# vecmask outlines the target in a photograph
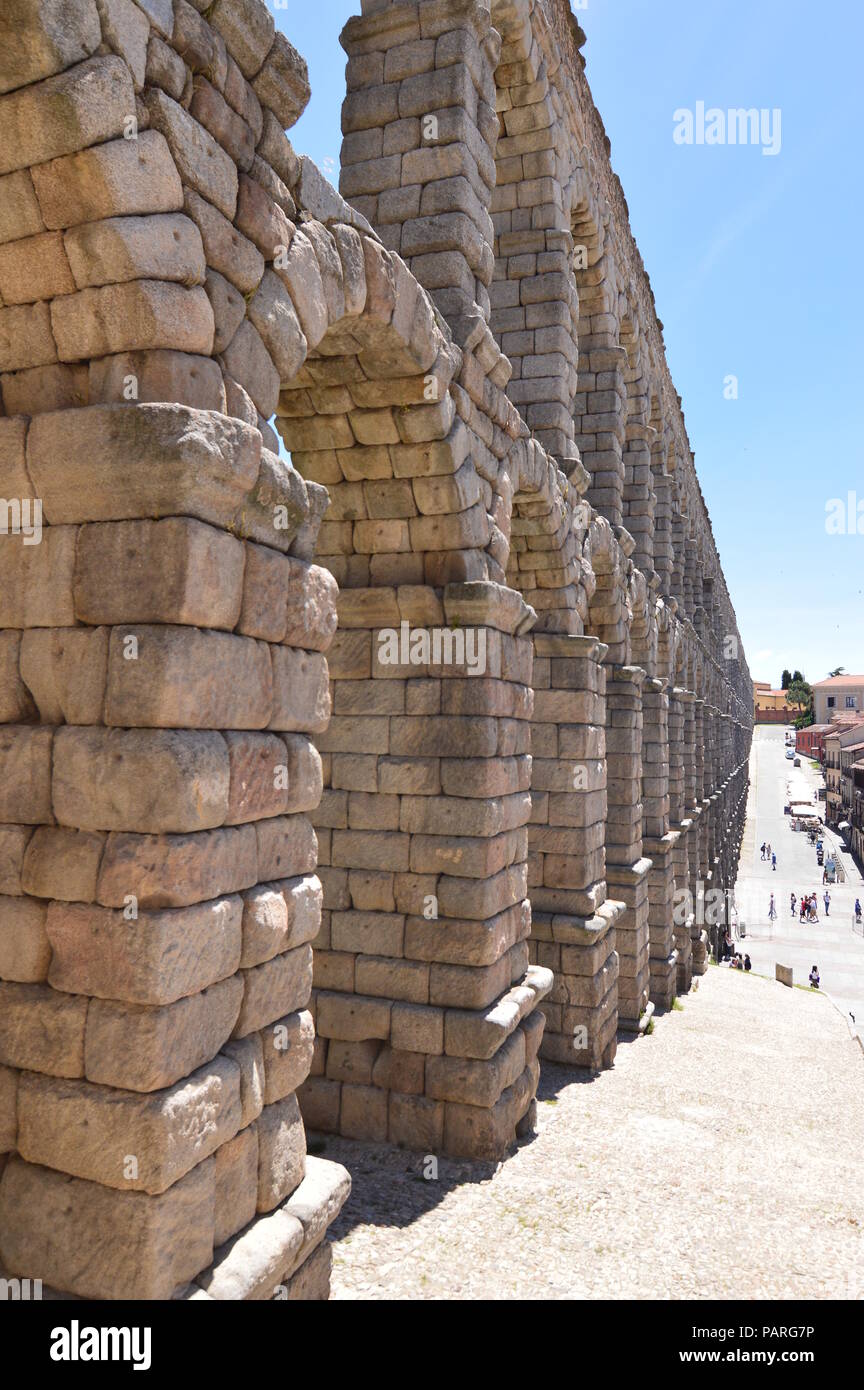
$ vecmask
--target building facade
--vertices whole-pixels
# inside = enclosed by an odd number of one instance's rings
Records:
[[[307,1156],[304,1126],[436,1152],[495,1160],[532,1127],[541,1057],[591,1072],[613,1064],[619,1028],[636,1032],[706,968],[706,938],[686,895],[734,884],[746,805],[753,689],[647,279],[584,70],[583,35],[565,0],[366,0],[341,37],[348,57],[340,195],[285,136],[310,96],[305,66],[261,0],[144,0],[119,6],[72,0],[18,0],[0,19],[0,493],[39,506],[45,532],[0,536],[0,1260],[9,1271],[85,1297],[298,1298],[327,1293],[327,1230],[349,1188],[343,1168]]]
[[[864,720],[864,675],[845,675],[826,679],[812,685],[814,722],[818,724],[829,723],[837,716],[852,717],[860,714]]]
[[[800,712],[800,708],[789,704],[786,690],[773,690],[769,683],[753,681],[754,720],[755,724],[784,724],[792,722]]]

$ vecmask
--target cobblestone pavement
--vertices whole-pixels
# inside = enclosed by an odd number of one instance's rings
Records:
[[[543,1064],[537,1133],[500,1167],[440,1159],[437,1180],[424,1179],[422,1156],[326,1137],[323,1151],[350,1167],[355,1188],[335,1226],[333,1298],[864,1298],[864,1055],[828,998],[712,967],[679,1008],[656,1020],[653,1034],[620,1046],[614,1068],[587,1082],[560,1067]]]

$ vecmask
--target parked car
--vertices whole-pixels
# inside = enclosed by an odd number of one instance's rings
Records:
[[[795,755],[794,751],[791,747],[787,747],[785,755],[787,759],[793,759]]]

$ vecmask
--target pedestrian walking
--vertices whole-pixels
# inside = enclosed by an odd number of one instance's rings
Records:
[[[790,898],[790,912],[792,917],[794,918],[796,911],[796,894],[792,891]]]
[[[830,900],[831,902],[829,891],[828,893],[827,888],[823,900],[824,902],[826,918],[829,916],[830,904]]]
[[[745,954],[744,959],[744,964],[743,968],[748,973],[751,969],[751,960],[749,954]]]
[[[761,846],[761,857],[764,861],[766,850],[766,845],[764,841]]]
[[[769,920],[773,922],[777,917],[777,913],[774,895],[773,892],[770,897],[769,910],[768,914]]]
[[[820,978],[818,969],[816,963],[812,967],[809,977],[809,981],[811,988],[818,989],[820,986]]]
[[[862,919],[862,908],[859,900],[856,898],[854,909],[855,919],[856,924],[860,926]]]
[[[776,872],[776,853],[772,855],[772,871]]]

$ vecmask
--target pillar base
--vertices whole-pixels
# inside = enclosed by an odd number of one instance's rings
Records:
[[[671,1007],[676,994],[677,970],[677,951],[673,950],[665,960],[650,958],[651,1000],[657,1008],[667,1009]]]
[[[251,1301],[325,1299],[329,1298],[330,1249],[324,1242],[329,1228],[349,1195],[352,1179],[340,1164],[308,1155],[305,1176],[291,1196],[271,1212],[260,1214],[213,1252],[212,1262],[189,1281],[157,1292],[151,1287],[143,1296],[152,1301]],[[48,1220],[27,1235],[25,1263],[16,1259],[12,1271],[0,1268],[0,1277],[24,1280],[48,1277],[53,1282],[42,1286],[41,1299],[112,1301],[131,1297],[130,1276],[117,1252],[124,1249],[122,1231],[91,1224],[89,1202],[105,1200],[97,1185],[17,1160],[24,1180],[42,1185],[46,1213],[56,1199],[73,1203],[64,1228]],[[146,1282],[148,1264],[159,1274],[181,1266],[192,1243],[179,1237],[169,1215],[161,1226],[154,1213],[147,1231],[133,1221],[125,1226],[127,1241],[138,1239],[137,1278]],[[178,1209],[182,1212],[189,1199],[187,1190]],[[199,1227],[193,1224],[188,1233],[194,1237]]]
[[[389,1014],[389,1002],[352,995],[318,993],[316,1003],[322,1030],[319,1036],[319,1058],[297,1095],[308,1128],[352,1139],[389,1143],[408,1149],[457,1157],[499,1159],[510,1149],[535,1096],[539,1075],[537,1059],[544,1027],[544,1014],[536,1005],[553,989],[552,971],[533,964],[513,985],[484,1009],[405,1007],[395,1021]],[[369,1035],[370,1029],[380,1025],[382,1008],[389,1018],[387,1038]],[[336,1000],[338,1013],[328,1005]]]
[[[530,948],[532,959],[552,960],[555,983],[541,1007],[547,1021],[539,1054],[543,1059],[596,1071],[612,1064],[614,1056],[618,1017],[619,957],[616,948],[616,924],[626,909],[623,903],[607,899],[591,918],[537,912],[533,914]]]

